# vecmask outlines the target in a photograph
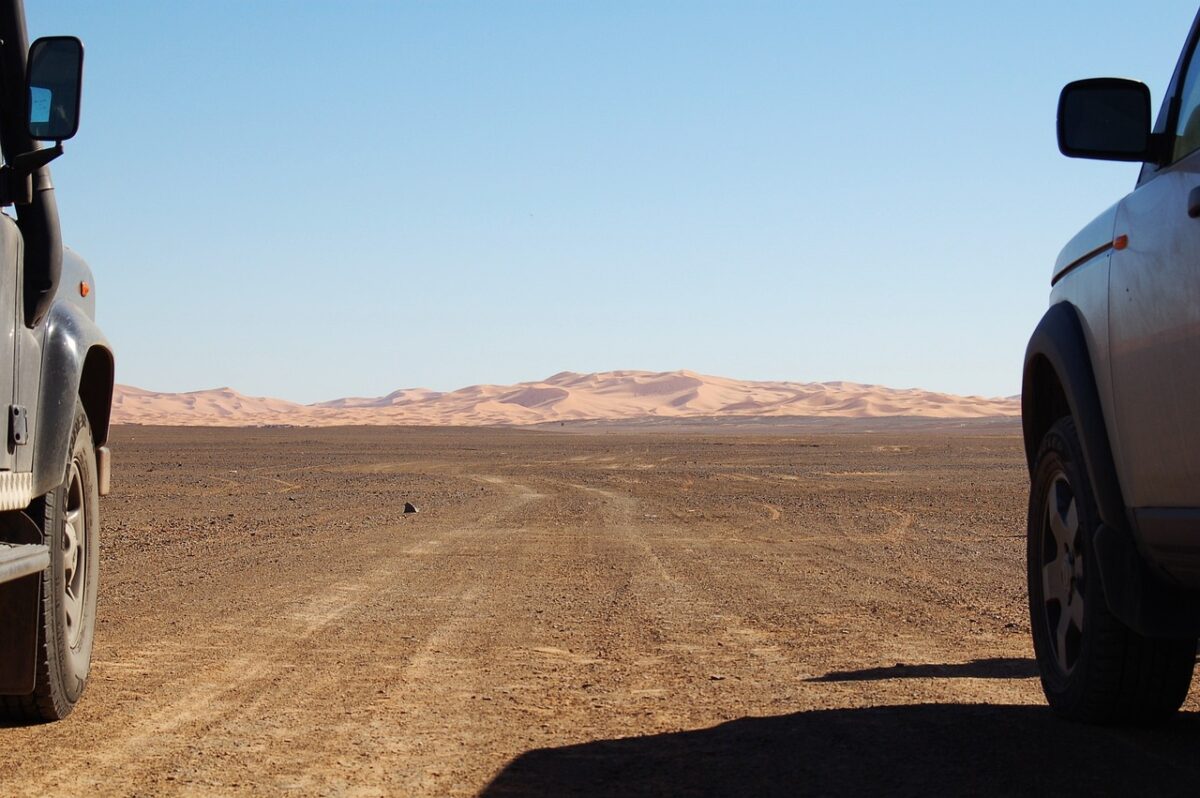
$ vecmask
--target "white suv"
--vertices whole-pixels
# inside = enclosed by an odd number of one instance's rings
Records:
[[[1079,232],[1059,255],[1051,281],[1050,307],[1031,338],[1025,357],[1022,402],[1024,444],[1031,476],[1028,523],[1028,587],[1033,638],[1045,693],[1052,707],[1068,717],[1095,722],[1148,722],[1172,715],[1187,695],[1200,634],[1200,63],[1200,15],[1194,23],[1153,129],[1149,90],[1142,83],[1112,78],[1079,81],[1063,88],[1058,111],[1058,146],[1067,156],[1143,163],[1136,188]]]

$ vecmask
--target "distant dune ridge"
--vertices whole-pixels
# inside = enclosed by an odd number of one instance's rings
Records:
[[[900,416],[936,419],[956,419],[1019,416],[1019,399],[966,397],[914,389],[901,389],[845,382],[805,383],[738,380],[684,372],[615,371],[586,374],[563,371],[542,381],[508,385],[476,385],[445,393],[421,388],[401,389],[379,398],[345,398],[308,405],[277,399],[244,396],[229,387],[185,393],[162,393],[118,385],[114,396],[113,423],[207,426],[292,425],[296,426],[369,425],[527,425],[564,421],[630,421],[647,419],[793,417],[871,418]]]

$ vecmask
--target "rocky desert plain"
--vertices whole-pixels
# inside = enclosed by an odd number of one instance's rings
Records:
[[[0,728],[0,793],[7,795],[730,795],[1195,794],[1200,778],[1200,704],[1191,696],[1177,720],[1155,729],[1106,729],[1059,722],[1043,704],[1029,639],[1024,579],[1025,473],[1016,400],[969,398],[851,384],[751,383],[680,373],[559,374],[542,382],[299,405],[218,391],[164,395],[123,387],[118,394],[113,494],[103,500],[100,610],[91,683],[74,715],[54,725]]]

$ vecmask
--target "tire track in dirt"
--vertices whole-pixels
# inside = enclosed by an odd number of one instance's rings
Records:
[[[192,627],[191,633],[151,642],[111,663],[98,658],[88,704],[94,722],[104,723],[103,743],[76,747],[77,756],[56,767],[13,773],[0,784],[7,794],[45,795],[48,789],[96,789],[124,783],[149,791],[186,786],[239,793],[242,784],[254,783],[254,773],[263,758],[272,763],[278,789],[305,789],[328,783],[328,760],[291,745],[296,740],[311,745],[331,723],[326,703],[333,695],[369,707],[398,667],[408,667],[402,680],[422,681],[421,670],[430,668],[430,651],[440,651],[473,596],[460,580],[450,579],[434,564],[461,551],[460,541],[475,531],[450,525],[421,531],[421,539],[396,546],[377,538],[356,541],[359,556],[350,556],[352,543],[337,557],[319,556],[277,575],[269,563],[257,568],[259,587],[247,595],[244,583],[234,591],[246,595],[218,624]],[[138,691],[124,694],[120,707],[101,707],[95,695],[104,681],[127,682],[140,676],[144,680]],[[397,616],[396,574],[419,577],[405,588],[429,596],[428,603]],[[485,516],[501,517],[539,496],[523,486],[513,486]],[[196,740],[219,750],[219,769],[197,756]],[[389,650],[389,663],[380,671],[370,660]],[[433,548],[425,538],[434,530],[446,546]],[[355,757],[355,750],[338,745],[333,754]],[[55,731],[88,721],[78,715]],[[331,665],[340,659],[352,667],[349,674]],[[399,646],[383,630],[403,632]],[[279,706],[285,706],[286,726],[279,726]],[[307,773],[316,760],[318,774]]]
[[[384,581],[384,569],[378,569],[352,582],[339,582],[289,605],[273,618],[256,614],[232,618],[188,640],[177,639],[139,651],[124,659],[120,671],[176,673],[180,682],[158,684],[131,707],[124,724],[109,717],[104,747],[90,751],[86,769],[70,764],[38,775],[39,784],[27,793],[38,794],[48,785],[80,784],[100,788],[136,774],[150,761],[155,769],[174,752],[185,748],[206,730],[242,712],[249,696],[271,691],[291,662],[303,657],[312,639],[331,624],[346,615],[363,592]]]
[[[484,756],[501,742],[494,739],[483,745],[477,738],[481,709],[492,706],[501,687],[496,682],[494,672],[506,670],[502,641],[514,633],[512,620],[497,626],[495,607],[504,605],[505,594],[513,589],[512,581],[482,567],[454,568],[452,562],[521,563],[529,544],[522,533],[535,523],[538,505],[553,496],[498,474],[463,474],[466,479],[498,488],[505,499],[500,506],[470,518],[437,554],[437,561],[448,566],[436,604],[422,607],[423,614],[437,618],[428,633],[371,705],[364,734],[375,761],[368,777],[358,779],[359,789],[366,794],[392,795],[421,793],[439,795],[461,793],[464,761]]]
[[[730,608],[688,569],[670,567],[664,555],[682,536],[683,529],[672,524],[653,527],[655,533],[639,521],[640,502],[635,495],[577,482],[563,482],[563,486],[604,501],[596,532],[608,543],[617,561],[609,568],[623,574],[622,583],[613,588],[613,611],[600,621],[580,626],[580,632],[596,650],[606,651],[606,661],[622,675],[623,686],[607,694],[609,708],[650,723],[653,728],[669,728],[706,704],[720,703],[713,690],[732,664],[750,658],[775,657],[777,634]],[[634,640],[602,634],[613,627],[642,630]],[[687,696],[688,710],[683,712],[677,702],[681,694]],[[726,716],[712,706],[711,717],[718,721]],[[596,586],[589,592],[604,596],[604,589]],[[703,547],[704,538],[692,541]]]
[[[480,648],[479,638],[492,632],[489,605],[496,603],[495,589],[505,587],[477,563],[512,561],[508,554],[529,505],[547,497],[537,490],[497,475],[460,474],[461,478],[499,488],[500,493],[458,523],[436,529],[437,539],[419,541],[407,551],[412,558],[397,576],[404,581],[405,608],[401,611],[384,599],[360,610],[363,625],[376,629],[376,637],[357,655],[343,651],[338,654],[354,663],[351,673],[375,673],[348,686],[357,699],[345,719],[332,725],[337,734],[327,735],[321,755],[276,766],[280,789],[308,791],[330,789],[329,760],[355,764],[353,784],[333,778],[333,787],[364,795],[392,795],[419,792],[444,795],[454,783],[448,763],[462,755],[453,742],[470,736],[473,725],[470,687],[479,683],[478,663],[488,661],[487,650]],[[346,675],[322,666],[308,678],[320,686],[313,694],[347,694]],[[387,640],[405,637],[403,656],[391,656],[386,663],[371,662],[382,650],[397,653]],[[322,716],[318,708],[289,724],[303,739],[306,723]],[[308,737],[320,736],[328,722],[321,720]]]

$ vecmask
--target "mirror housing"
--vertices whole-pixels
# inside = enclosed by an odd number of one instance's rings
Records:
[[[54,36],[37,39],[30,48],[28,59],[26,90],[28,106],[28,133],[34,140],[60,142],[74,136],[78,130],[80,113],[83,59],[83,44],[77,37]]]
[[[1060,152],[1069,157],[1119,161],[1145,162],[1154,160],[1154,137],[1151,131],[1151,100],[1149,88],[1141,82],[1116,78],[1095,78],[1070,83],[1061,91],[1057,116],[1057,134]]]

